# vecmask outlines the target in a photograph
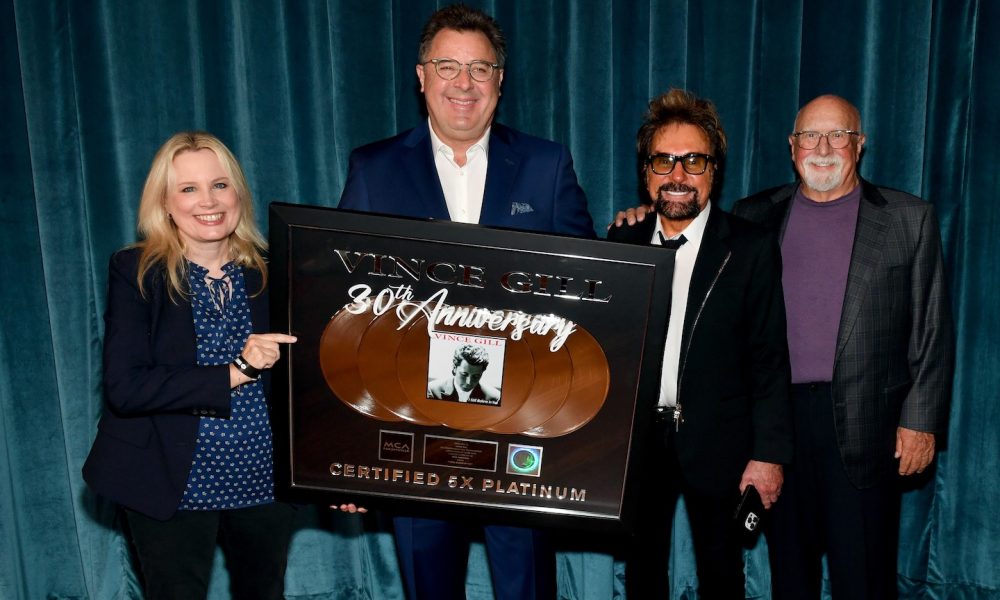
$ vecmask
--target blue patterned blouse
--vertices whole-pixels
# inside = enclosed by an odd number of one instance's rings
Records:
[[[273,502],[272,444],[267,407],[261,381],[256,381],[238,386],[231,391],[231,415],[229,419],[208,417],[201,417],[196,449],[190,475],[179,508],[183,510],[218,510],[239,508]],[[197,363],[204,366],[230,364],[239,353],[253,330],[242,268],[230,262],[224,266],[225,277],[218,279],[209,278],[207,269],[188,261],[193,318],[197,342]]]

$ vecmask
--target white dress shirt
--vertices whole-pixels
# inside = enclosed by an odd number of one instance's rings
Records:
[[[667,239],[675,239],[682,235],[688,240],[676,251],[672,285],[672,295],[669,322],[664,348],[662,372],[658,406],[676,406],[682,336],[689,290],[693,269],[704,233],[712,202],[708,202],[705,207],[680,235],[667,236],[656,213],[651,214],[657,217],[655,230],[650,244],[660,245],[660,233]]]
[[[464,223],[478,223],[482,208],[487,170],[490,127],[484,134],[466,153],[466,162],[464,166],[460,166],[456,163],[454,150],[442,141],[435,133],[428,119],[436,169],[439,177],[451,220]]]

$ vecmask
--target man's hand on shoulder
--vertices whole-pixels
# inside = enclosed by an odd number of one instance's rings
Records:
[[[636,207],[627,209],[626,211],[620,211],[616,214],[613,222],[608,224],[607,228],[609,231],[612,226],[619,227],[626,222],[630,225],[634,225],[638,222],[642,222],[647,214],[653,211],[651,208],[645,205],[641,205]]]
[[[779,464],[750,460],[744,472],[739,487],[741,494],[748,485],[754,485],[761,498],[765,509],[770,509],[779,496],[783,482],[783,467]]]
[[[906,476],[922,473],[933,460],[935,451],[935,438],[933,433],[922,432],[898,426],[897,430],[895,450],[895,458],[899,459],[899,475]]]

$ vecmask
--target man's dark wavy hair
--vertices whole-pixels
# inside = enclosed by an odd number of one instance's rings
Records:
[[[689,91],[674,88],[651,100],[641,125],[637,133],[636,152],[639,197],[645,204],[650,202],[645,182],[646,160],[650,153],[653,138],[661,128],[674,124],[690,124],[698,127],[705,132],[709,140],[712,154],[716,160],[716,167],[713,183],[713,196],[720,187],[727,148],[727,137],[715,106],[710,100],[699,98]]]
[[[458,367],[464,359],[469,365],[477,366],[481,366],[485,369],[489,363],[489,356],[484,348],[470,344],[466,344],[456,348],[453,358],[453,366]]]
[[[499,68],[504,68],[506,57],[506,40],[498,24],[492,17],[481,11],[462,4],[456,4],[444,7],[432,14],[422,30],[418,54],[418,62],[422,64],[432,57],[427,56],[434,37],[442,30],[449,29],[462,32],[475,31],[484,34],[493,48]]]

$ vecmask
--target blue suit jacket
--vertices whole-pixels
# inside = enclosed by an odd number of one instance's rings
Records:
[[[490,135],[487,173],[480,224],[554,233],[595,236],[584,193],[578,184],[569,151],[560,144],[525,134],[494,122]],[[426,121],[419,126],[396,136],[355,149],[351,154],[348,177],[339,204],[340,208],[402,216],[449,220],[448,210],[434,161],[429,125]]]
[[[489,140],[488,163],[480,225],[595,237],[585,195],[578,184],[568,150],[557,143],[530,136],[494,123]],[[340,203],[341,208],[394,215],[449,220],[449,213],[434,161],[429,126],[426,121],[411,131],[354,150],[351,154],[349,172]],[[459,525],[443,521],[396,517],[395,522],[397,548],[408,598],[463,596],[465,576],[464,553],[456,551]],[[486,538],[496,598],[551,597],[555,591],[553,559],[544,534],[523,527],[487,526]]]
[[[190,301],[178,297],[176,304],[168,295],[162,270],[150,269],[144,280],[145,298],[140,294],[136,280],[139,249],[128,249],[115,253],[110,260],[103,358],[105,403],[95,440],[82,472],[90,488],[119,504],[156,519],[165,520],[175,513],[185,488],[195,450],[200,416],[230,417],[229,365],[199,367],[196,363],[196,339]],[[266,332],[269,325],[266,292],[254,295],[262,285],[259,271],[244,269],[254,333]]]

